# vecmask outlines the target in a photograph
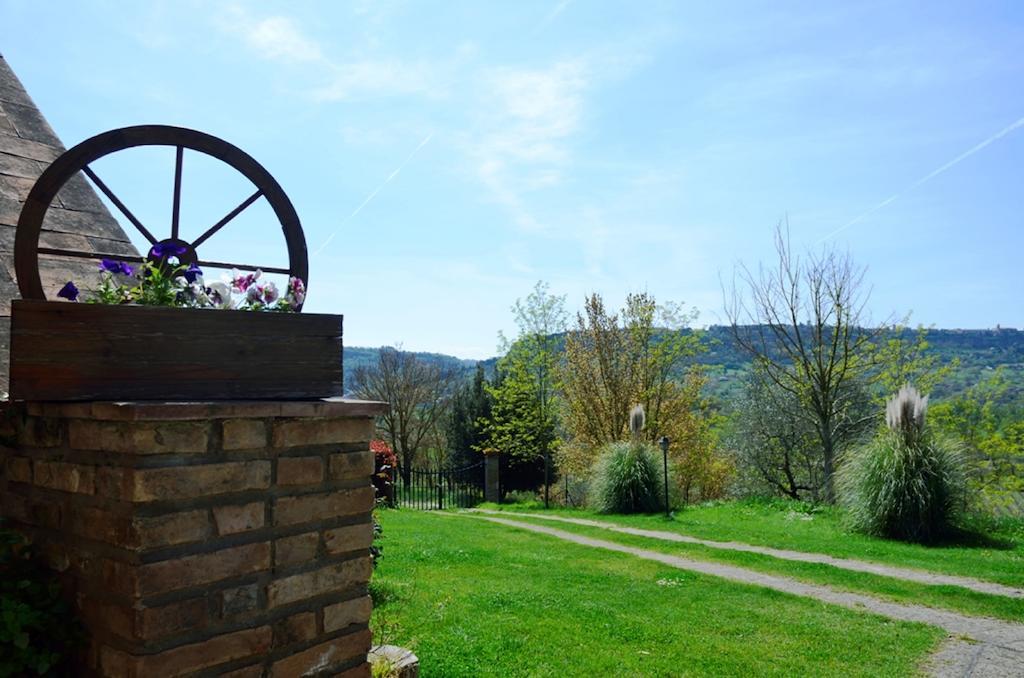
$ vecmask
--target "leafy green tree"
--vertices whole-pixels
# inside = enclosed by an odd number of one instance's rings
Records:
[[[479,452],[485,441],[484,424],[491,417],[492,397],[488,390],[483,365],[478,363],[473,379],[457,390],[452,400],[446,427],[449,463],[453,466],[460,467],[469,465],[480,459]]]
[[[504,453],[526,458],[537,456],[544,460],[544,483],[546,504],[552,476],[551,457],[555,437],[549,434],[548,424],[556,421],[555,399],[560,387],[557,368],[561,355],[561,337],[566,329],[568,318],[565,308],[565,297],[551,294],[547,283],[538,280],[533,290],[525,299],[518,299],[511,309],[519,332],[513,342],[499,335],[506,356],[499,362],[499,368],[505,375],[502,386],[497,386],[492,393],[496,409],[499,399],[503,398],[504,416],[510,416],[514,410],[520,412],[528,418],[516,426],[525,434],[524,426],[529,422],[538,427],[529,438],[515,442],[502,435],[495,436],[494,431],[506,429],[511,424],[507,419],[492,427],[491,446]],[[528,394],[536,401],[527,407],[520,401]],[[526,450],[527,442],[536,446]],[[507,393],[499,394],[502,388],[507,389]]]
[[[1020,404],[1002,404],[1010,383],[1004,368],[997,368],[985,379],[966,390],[962,396],[935,404],[931,409],[931,417],[937,427],[958,437],[965,444],[968,463],[968,481],[972,496],[978,499],[984,508],[1007,510],[1024,497],[1024,407]]]
[[[685,501],[720,497],[732,466],[720,455],[701,390],[707,380],[692,360],[706,348],[700,343],[701,334],[688,329],[696,314],[674,304],[659,305],[651,294],[630,294],[620,314],[608,313],[599,294],[588,296],[583,312],[578,314],[575,329],[566,336],[566,356],[563,371],[565,426],[573,441],[565,449],[563,464],[583,470],[594,465],[598,451],[626,436],[632,404],[642,404],[647,414],[647,426],[643,433],[649,443],[665,435],[671,439],[670,454],[680,498]]]
[[[534,489],[549,477],[550,451],[557,445],[556,422],[553,409],[543,409],[537,391],[536,375],[529,368],[529,360],[519,354],[520,348],[514,348],[499,362],[497,376],[493,384],[484,385],[492,400],[489,418],[483,419],[482,434],[483,441],[476,449],[485,453],[500,453],[504,455],[503,484],[506,489]],[[538,471],[546,472],[542,476]]]
[[[647,414],[646,436],[652,441],[667,433],[672,424],[696,406],[693,400],[682,398],[690,361],[705,349],[700,340],[700,335],[687,329],[696,316],[674,304],[659,305],[651,294],[628,294],[624,308],[617,314],[608,312],[600,295],[594,294],[587,298],[583,311],[577,315],[576,327],[566,337],[566,357],[562,378],[566,403],[566,426],[575,439],[594,448],[624,439],[628,426],[630,408],[636,403],[642,404]]]
[[[930,344],[927,340],[928,327],[920,326],[915,330],[908,328],[904,322],[879,335],[877,341],[869,347],[870,361],[876,366],[876,370],[871,376],[870,380],[875,388],[878,402],[883,403],[905,385],[913,384],[921,393],[932,394],[937,386],[950,376],[959,366],[959,359],[955,358],[944,364],[939,354],[930,350]]]

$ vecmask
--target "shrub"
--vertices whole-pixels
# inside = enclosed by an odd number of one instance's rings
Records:
[[[37,563],[29,546],[20,535],[12,531],[0,529],[0,676],[68,675],[68,663],[80,637],[79,627],[72,617],[70,608],[62,598],[59,583],[53,575]]]
[[[397,457],[388,443],[382,440],[371,440],[370,448],[374,455],[375,461],[375,469],[372,481],[375,489],[375,494],[378,500],[384,500],[389,505],[394,505],[394,489],[395,473],[397,466]]]
[[[963,504],[965,483],[963,463],[957,446],[948,439],[932,433],[924,423],[928,400],[910,386],[904,388],[887,404],[886,427],[872,441],[848,455],[837,474],[837,486],[851,526],[856,530],[884,537],[925,542],[938,538],[952,527]]]
[[[501,503],[513,504],[535,505],[542,502],[542,493],[539,497],[537,492],[533,491],[519,490],[512,490],[505,493]]]
[[[552,483],[549,490],[549,503],[551,507],[562,508],[579,508],[583,506],[588,494],[588,480],[586,476],[580,477],[564,473]],[[545,487],[541,486],[538,491],[539,504],[543,504]]]

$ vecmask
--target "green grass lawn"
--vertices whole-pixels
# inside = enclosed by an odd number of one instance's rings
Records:
[[[600,528],[576,525],[514,515],[512,511],[507,511],[508,517],[532,524],[542,525],[590,537],[703,561],[720,562],[809,582],[827,585],[840,590],[864,593],[894,601],[955,610],[967,614],[1000,618],[1013,621],[1024,621],[1024,599],[985,594],[955,586],[939,585],[928,585],[865,573],[850,571],[822,564],[784,560],[765,555],[725,550],[609,531]],[[589,519],[605,519],[611,522],[621,522],[618,516],[588,516]]]
[[[731,675],[911,676],[944,635],[940,629],[889,620],[775,592],[691,573],[623,554],[601,551],[467,517],[406,510],[381,511],[383,556],[373,578],[375,641],[411,647],[420,657],[422,676],[678,676]]]
[[[711,540],[740,542],[870,561],[949,574],[962,575],[1024,588],[1024,520],[1010,520],[974,524],[975,531],[956,542],[932,546],[924,546],[875,538],[849,532],[842,527],[840,511],[831,507],[808,508],[802,503],[754,500],[714,503],[678,510],[671,521],[661,515],[639,516],[603,516],[587,510],[553,509],[553,514],[607,520],[628,526],[671,531]],[[537,510],[537,506],[517,505],[509,506],[483,505],[506,510]]]

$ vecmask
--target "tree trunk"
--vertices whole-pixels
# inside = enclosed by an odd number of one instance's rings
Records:
[[[835,502],[834,481],[833,483],[835,446],[831,435],[827,434],[823,437],[823,455],[824,487],[825,501],[830,504]]]

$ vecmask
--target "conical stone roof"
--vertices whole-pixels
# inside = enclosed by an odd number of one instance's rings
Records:
[[[4,58],[0,54],[0,391],[7,391],[9,362],[10,302],[19,296],[14,267],[14,239],[21,206],[39,175],[65,148]],[[137,253],[125,233],[100,200],[84,176],[78,175],[64,187],[48,211],[40,239],[40,246],[88,252],[131,254]],[[91,260],[40,257],[40,273],[48,298],[53,298],[56,291],[68,280],[83,282],[95,277],[96,264]]]

